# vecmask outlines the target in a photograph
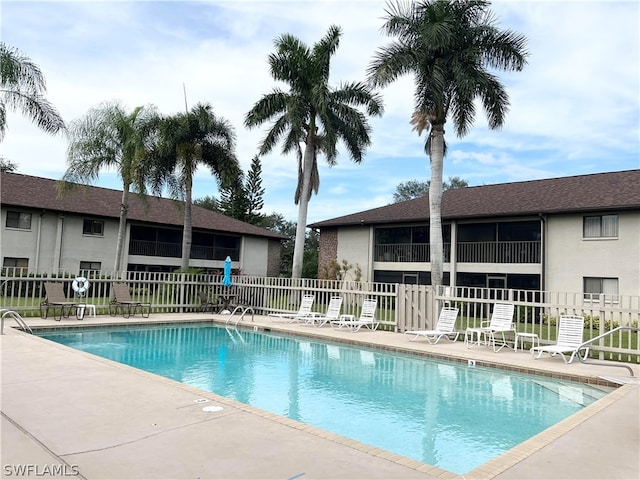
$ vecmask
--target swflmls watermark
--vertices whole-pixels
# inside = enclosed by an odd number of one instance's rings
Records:
[[[41,465],[37,464],[3,464],[3,475],[6,477],[23,477],[27,476],[32,477],[45,477],[76,476],[80,473],[77,465],[59,464],[45,464]]]

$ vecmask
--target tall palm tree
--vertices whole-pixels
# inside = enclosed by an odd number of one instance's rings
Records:
[[[259,150],[261,155],[270,152],[279,141],[283,140],[282,153],[296,152],[298,161],[298,182],[294,198],[295,204],[299,205],[293,261],[292,278],[301,278],[302,271],[308,204],[313,192],[318,193],[319,179],[317,161],[318,154],[324,154],[329,165],[335,165],[338,153],[336,145],[340,139],[344,143],[353,161],[358,164],[362,161],[365,148],[370,145],[370,128],[365,116],[357,107],[364,107],[368,115],[381,115],[383,111],[381,99],[364,83],[344,83],[333,89],[329,84],[330,60],[339,45],[341,30],[336,26],[331,26],[325,36],[310,49],[298,39],[288,34],[283,35],[275,40],[276,52],[268,56],[272,78],[289,84],[288,93],[276,88],[259,100],[245,116],[245,126],[250,128],[256,127],[268,121],[274,121],[262,142]],[[301,144],[305,145],[303,154]]]
[[[386,86],[405,74],[413,74],[415,81],[415,105],[411,123],[419,134],[428,129],[425,150],[431,161],[431,179],[429,192],[430,214],[431,285],[442,285],[443,267],[443,247],[441,217],[442,180],[443,159],[446,152],[444,124],[450,116],[457,134],[460,138],[468,133],[474,121],[476,110],[474,102],[477,98],[481,101],[490,129],[498,129],[503,125],[509,104],[508,94],[490,69],[520,71],[526,64],[526,37],[509,30],[498,30],[494,14],[489,9],[490,2],[483,0],[423,0],[418,2],[406,2],[388,3],[385,10],[386,17],[382,30],[396,40],[376,51],[368,70],[369,81],[375,86]]]
[[[69,130],[68,167],[59,186],[60,193],[64,193],[72,189],[74,184],[81,183],[89,184],[98,178],[102,169],[115,169],[122,180],[123,187],[114,268],[114,273],[120,271],[130,191],[132,187],[137,193],[146,193],[147,168],[144,164],[145,154],[150,147],[150,141],[154,136],[157,114],[154,106],[138,106],[131,112],[127,112],[124,106],[117,102],[103,103],[89,110],[85,116],[71,123]]]
[[[4,137],[6,126],[6,113],[7,107],[13,110],[19,110],[45,132],[53,134],[65,129],[65,123],[55,107],[45,98],[46,88],[45,78],[39,67],[17,49],[7,46],[4,42],[0,42],[0,142]]]
[[[167,187],[172,197],[184,201],[184,218],[181,269],[186,270],[189,266],[192,239],[192,196],[193,178],[199,165],[207,166],[223,187],[231,185],[241,177],[241,170],[234,152],[235,146],[235,131],[227,120],[214,114],[212,106],[208,104],[197,104],[189,111],[161,119],[159,126],[157,143],[151,154],[152,188],[157,194],[163,187]]]

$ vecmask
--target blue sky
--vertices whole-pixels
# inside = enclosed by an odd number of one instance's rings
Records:
[[[342,27],[343,35],[332,65],[330,83],[363,80],[374,50],[390,41],[380,33],[385,1],[334,0],[278,1],[145,1],[125,2],[1,0],[1,41],[21,50],[43,69],[47,82],[48,97],[68,122],[78,118],[101,102],[119,100],[129,108],[152,103],[165,115],[184,110],[184,84],[188,103],[210,102],[216,114],[233,123],[237,136],[237,154],[246,171],[265,131],[243,129],[243,117],[258,99],[277,85],[269,75],[267,59],[276,37],[289,32],[311,46],[334,24]],[[491,4],[501,26],[528,36],[529,64],[521,73],[498,74],[510,94],[511,106],[504,128],[490,132],[480,107],[471,133],[460,140],[447,128],[448,149],[443,177],[460,176],[472,186],[640,168],[640,4],[636,1],[498,1]],[[396,186],[405,180],[429,180],[430,165],[422,150],[424,141],[408,125],[413,103],[412,78],[406,77],[381,91],[385,105],[385,116],[371,120],[373,142],[362,164],[355,166],[342,147],[337,166],[330,168],[320,158],[320,191],[309,203],[308,223],[315,222],[391,203]],[[66,169],[66,139],[46,135],[17,113],[8,113],[8,132],[0,148],[0,155],[18,164],[18,172],[58,179]],[[295,222],[298,209],[293,203],[297,172],[295,156],[281,156],[279,148],[262,159],[265,213],[279,212]],[[203,169],[194,181],[194,197],[218,196],[215,180]],[[121,184],[114,174],[104,171],[95,185],[119,189]]]

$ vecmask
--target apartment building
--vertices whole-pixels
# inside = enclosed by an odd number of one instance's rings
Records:
[[[1,219],[1,247],[2,265],[6,268],[19,268],[32,273],[61,272],[112,271],[114,267],[122,191],[91,186],[80,186],[73,192],[62,197],[58,195],[57,180],[14,173],[1,173],[0,179]],[[193,205],[193,235],[189,266],[212,272],[221,272],[227,256],[231,257],[234,273],[261,276],[277,276],[279,271],[282,235]],[[172,271],[180,267],[182,246],[183,214],[181,203],[169,199],[147,196],[143,202],[138,195],[130,194],[123,254],[122,268],[131,271]]]
[[[444,259],[444,285],[501,288],[565,292],[582,292],[586,295],[640,295],[640,169],[624,171],[462,188],[443,192],[442,215]],[[320,231],[319,271],[334,261],[348,263],[362,272],[361,280],[413,284],[430,284],[429,201],[426,197],[410,200],[315,223],[309,226]]]

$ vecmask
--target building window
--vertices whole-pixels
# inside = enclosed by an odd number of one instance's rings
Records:
[[[13,269],[16,274],[26,274],[28,271],[28,262],[29,262],[28,258],[24,258],[4,257],[3,262],[3,270],[8,269]],[[6,270],[3,274],[7,274]]]
[[[80,274],[86,277],[90,276],[90,272],[97,272],[101,270],[101,262],[89,261],[80,261]]]
[[[588,300],[598,301],[603,293],[605,301],[616,301],[618,294],[618,278],[587,277],[583,277],[584,298]]]
[[[27,230],[31,229],[31,214],[27,213],[12,211],[7,211],[6,223],[6,227],[9,228],[27,229]]]
[[[91,220],[85,219],[83,222],[83,235],[103,236],[104,228],[104,222],[102,221]]]
[[[583,224],[583,238],[614,238],[618,236],[618,215],[602,215],[600,216],[585,216]]]

